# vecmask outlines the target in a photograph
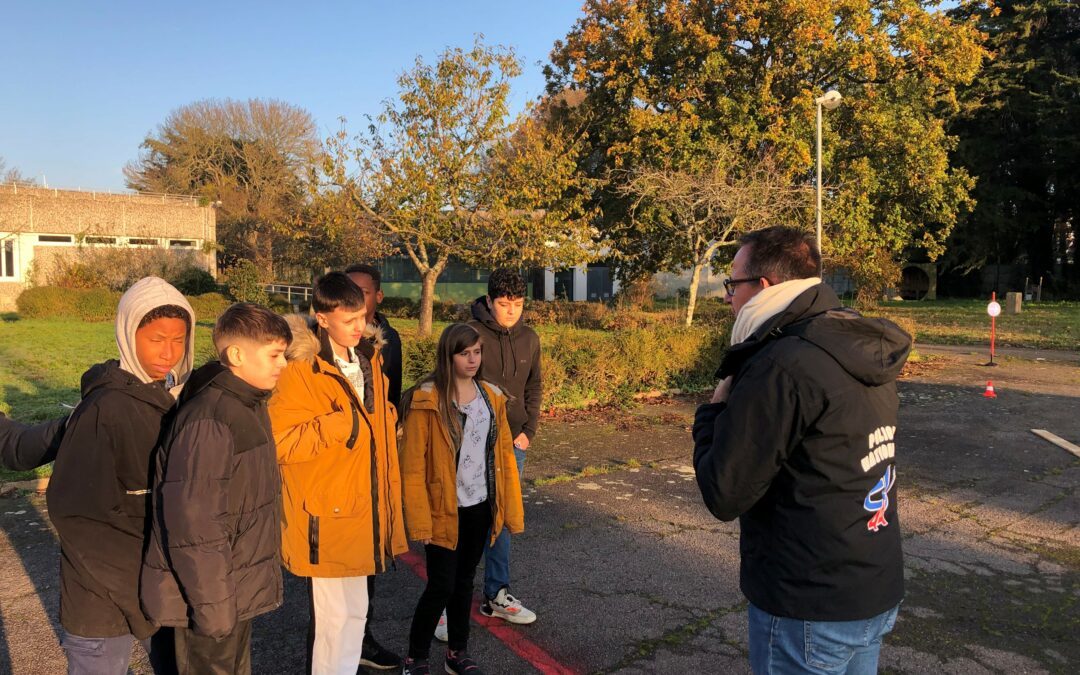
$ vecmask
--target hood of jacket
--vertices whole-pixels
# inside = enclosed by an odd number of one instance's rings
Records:
[[[734,373],[747,358],[770,342],[781,337],[794,336],[807,340],[827,353],[854,378],[867,385],[877,386],[896,380],[911,350],[911,337],[894,323],[885,319],[864,317],[854,310],[842,307],[834,291],[826,284],[818,284],[799,295],[788,308],[764,323],[745,342],[730,348],[718,374],[724,376]]]
[[[91,393],[108,390],[114,390],[154,406],[164,411],[168,411],[176,401],[172,394],[166,389],[163,383],[143,382],[134,374],[121,368],[120,361],[113,359],[90,367],[81,377],[81,397],[86,400]]]
[[[474,301],[471,306],[471,314],[474,319],[482,324],[496,334],[500,334],[509,335],[513,338],[521,330],[524,324],[524,311],[519,317],[516,323],[509,328],[502,326],[495,318],[488,303],[486,296],[481,296]]]
[[[316,356],[320,356],[329,363],[333,363],[333,355],[325,331],[320,330],[314,317],[298,314],[291,314],[285,317],[290,328],[293,338],[285,353],[287,361],[302,361],[313,362]],[[374,349],[382,349],[386,342],[381,325],[375,325],[368,323],[365,328],[364,335],[355,351],[370,359]]]
[[[187,342],[184,355],[171,372],[174,387],[185,384],[192,370],[194,355],[194,331],[196,318],[192,308],[184,296],[169,283],[157,277],[146,277],[133,284],[123,295],[119,301],[115,326],[116,340],[120,355],[120,368],[136,376],[142,383],[149,383],[154,380],[143,368],[136,355],[135,334],[143,318],[154,309],[166,305],[174,305],[183,308],[189,315]]]

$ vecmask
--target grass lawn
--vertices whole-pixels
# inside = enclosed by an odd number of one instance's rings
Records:
[[[884,303],[873,313],[887,317],[913,321],[916,326],[916,342],[965,345],[988,345],[989,339],[990,319],[986,312],[987,300],[939,300],[932,301],[894,302]],[[1022,312],[1016,315],[1001,314],[996,321],[997,346],[1071,350],[1080,350],[1080,302],[1054,302],[1032,303],[1023,303]]]

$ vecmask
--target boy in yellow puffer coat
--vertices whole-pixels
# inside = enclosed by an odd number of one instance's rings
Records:
[[[367,576],[387,571],[394,558],[407,550],[401,504],[401,486],[395,430],[396,410],[388,403],[378,334],[366,322],[363,292],[344,273],[332,272],[319,279],[313,290],[314,327],[302,315],[288,317],[294,338],[285,356],[289,361],[269,405],[282,481],[282,562],[291,573],[311,579],[313,642],[310,672],[354,675],[359,664],[367,614]]]

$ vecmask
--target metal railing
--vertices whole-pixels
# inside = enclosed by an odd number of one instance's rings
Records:
[[[296,304],[301,301],[310,301],[312,290],[310,286],[278,284],[266,284],[264,287],[267,292],[271,294],[280,294],[285,295],[290,304]]]

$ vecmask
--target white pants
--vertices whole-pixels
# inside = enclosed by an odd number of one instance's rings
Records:
[[[311,578],[314,631],[314,639],[311,675],[355,675],[360,661],[368,607],[367,576],[339,578]]]

